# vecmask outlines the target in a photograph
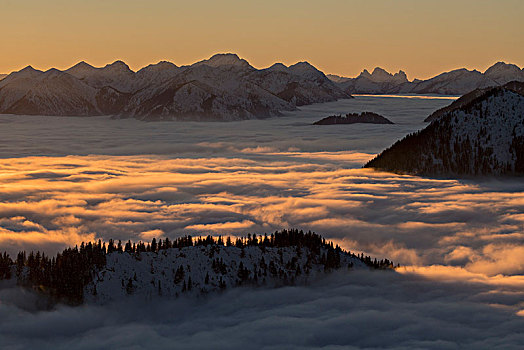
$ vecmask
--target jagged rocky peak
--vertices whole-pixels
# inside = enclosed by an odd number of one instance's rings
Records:
[[[241,59],[237,54],[231,53],[221,53],[213,55],[211,58],[196,63],[195,65],[205,65],[213,67],[230,66],[245,68],[252,68],[250,64],[244,59]]]
[[[360,77],[368,79],[374,82],[380,83],[385,82],[395,82],[397,83],[408,82],[407,76],[405,72],[401,70],[397,73],[394,74],[394,75],[379,67],[375,67],[372,73],[365,69],[363,71],[359,76]]]

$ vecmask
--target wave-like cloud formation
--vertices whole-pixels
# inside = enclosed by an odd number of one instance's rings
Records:
[[[38,157],[4,159],[0,168],[2,179],[0,186],[0,245],[13,253],[20,248],[44,248],[51,251],[92,239],[150,240],[154,236],[176,237],[180,235],[264,233],[287,227],[293,227],[316,231],[338,242],[345,248],[392,259],[404,265],[442,265],[463,266],[469,271],[491,275],[524,273],[524,235],[524,182],[511,180],[479,182],[431,179],[398,175],[353,168],[369,155],[349,152],[281,153],[275,155],[260,149],[254,159],[234,158],[173,158],[157,156],[98,156]]]

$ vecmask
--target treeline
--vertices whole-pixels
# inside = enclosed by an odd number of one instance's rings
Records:
[[[332,242],[328,242],[318,234],[291,229],[279,231],[269,235],[250,235],[234,239],[208,236],[194,238],[188,235],[172,240],[168,238],[158,240],[154,237],[150,243],[139,242],[135,243],[110,240],[107,244],[101,241],[84,243],[73,248],[68,248],[55,256],[50,257],[40,252],[19,252],[15,260],[11,259],[7,253],[0,254],[0,279],[11,279],[15,275],[19,285],[32,288],[48,295],[59,301],[74,304],[79,304],[84,300],[84,287],[92,281],[96,271],[102,269],[106,264],[106,254],[123,253],[138,255],[142,253],[157,253],[166,249],[213,245],[218,246],[236,247],[241,249],[252,246],[259,247],[263,252],[267,248],[273,248],[296,247],[299,255],[301,248],[308,248],[311,259],[315,262],[324,266],[325,271],[341,268],[340,257],[341,253],[348,254],[374,269],[386,269],[394,267],[393,262],[387,259],[377,260],[363,254],[358,255],[342,250],[338,245],[334,246]],[[220,269],[219,263],[215,262],[213,269]]]

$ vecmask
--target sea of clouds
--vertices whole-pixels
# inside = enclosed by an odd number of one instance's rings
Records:
[[[361,97],[352,100],[309,106],[280,118],[232,123],[152,123],[104,118],[68,118],[0,116],[0,248],[13,254],[20,249],[44,249],[48,254],[82,241],[98,239],[145,240],[189,234],[243,235],[249,232],[264,233],[290,227],[316,231],[350,250],[390,259],[405,266],[396,272],[342,272],[309,286],[267,290],[236,290],[198,300],[173,300],[145,305],[136,300],[110,306],[61,307],[48,311],[35,311],[36,297],[8,285],[0,290],[0,339],[11,348],[131,348],[169,348],[178,343],[180,348],[245,348],[246,342],[256,348],[354,347],[359,348],[517,348],[523,341],[524,287],[524,182],[519,179],[434,179],[391,174],[360,168],[373,155],[408,133],[424,127],[423,119],[434,110],[448,104],[450,100]],[[329,114],[366,111],[379,112],[397,124],[389,125],[311,126],[313,122]]]

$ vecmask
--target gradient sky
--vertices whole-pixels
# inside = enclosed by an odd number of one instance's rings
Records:
[[[162,60],[169,60],[179,65],[192,63],[218,52],[235,52],[257,67],[266,67],[277,61],[287,64],[307,60],[325,72],[355,77],[363,68],[371,69],[378,65],[390,71],[406,70],[409,78],[426,78],[446,70],[462,67],[481,70],[500,60],[524,66],[524,27],[522,20],[524,1],[518,0],[329,0],[319,1],[291,0],[241,1],[111,0],[1,0],[0,5],[0,24],[1,38],[0,72],[10,72],[30,64],[39,69],[66,68],[81,60],[100,66],[118,59],[124,60],[134,69]]]

